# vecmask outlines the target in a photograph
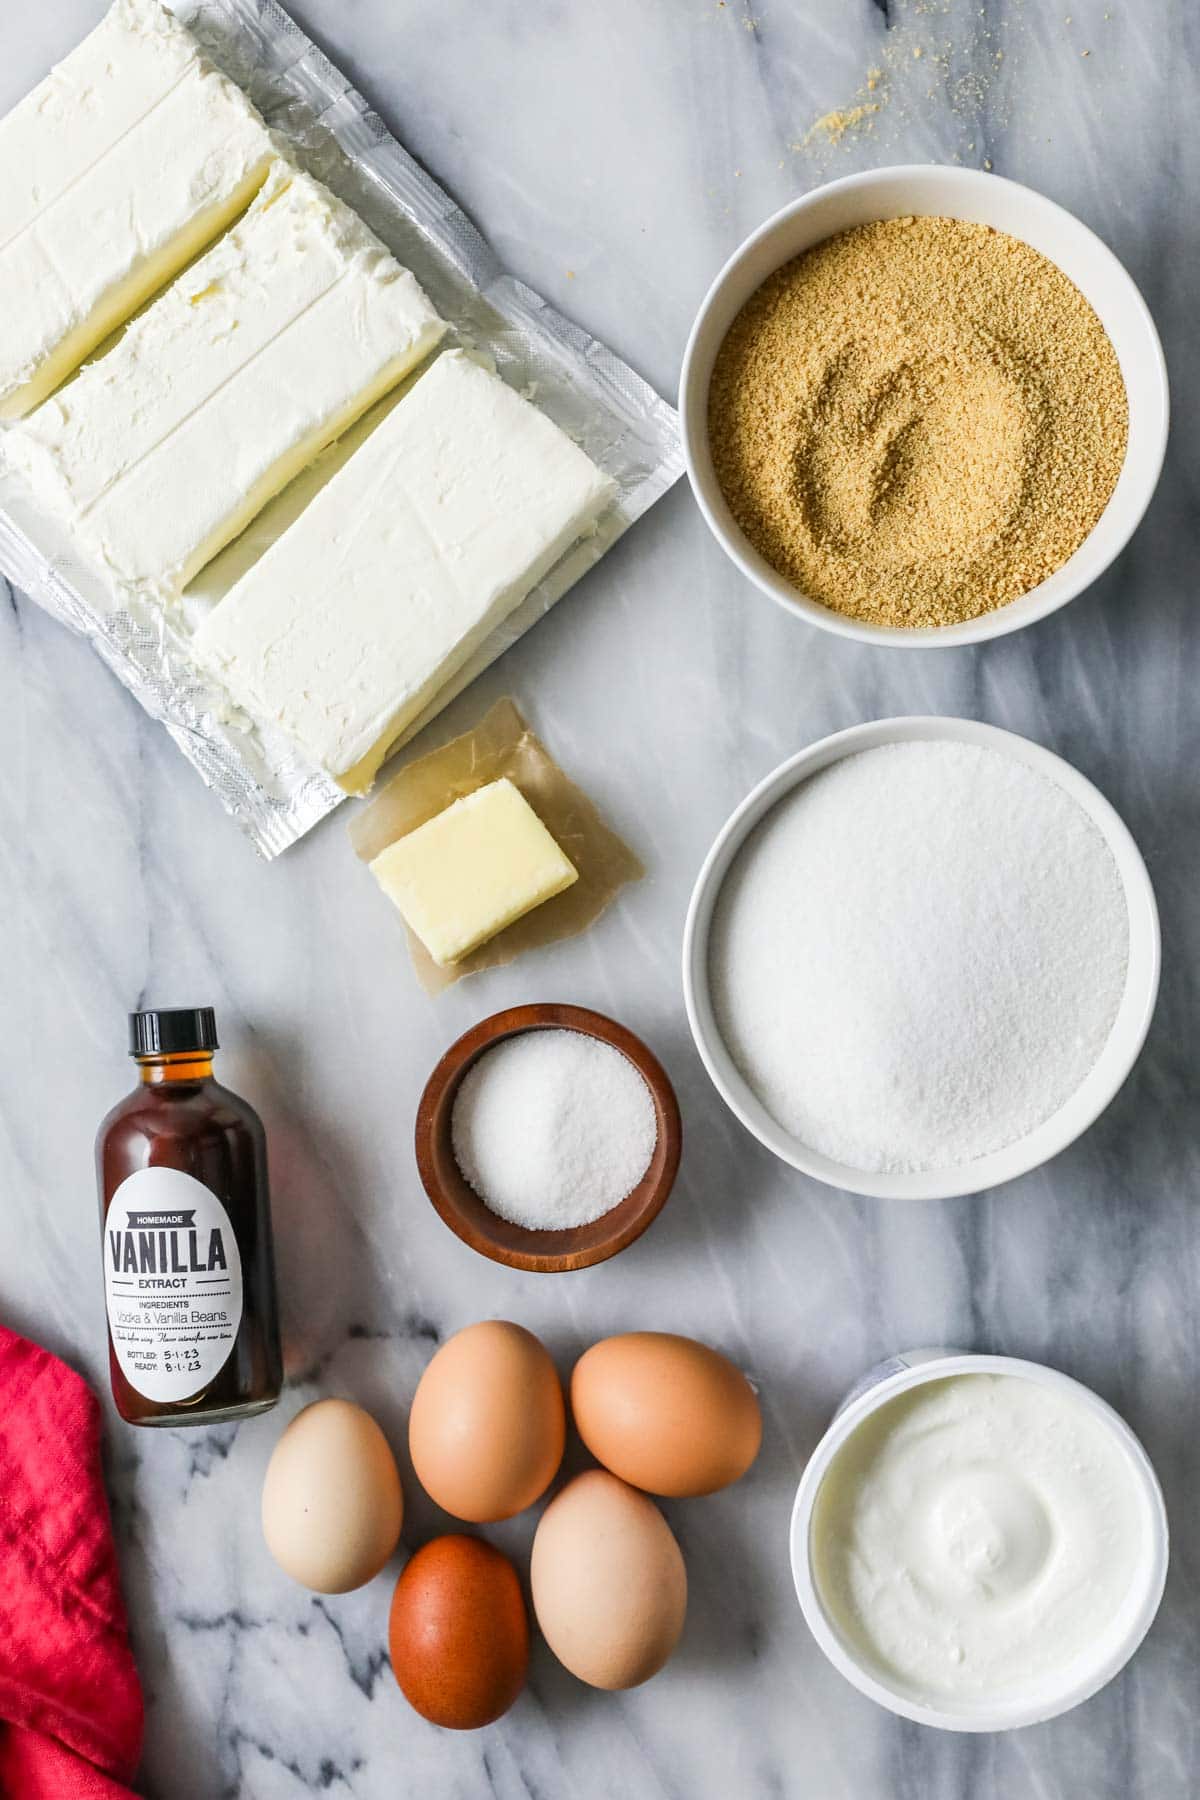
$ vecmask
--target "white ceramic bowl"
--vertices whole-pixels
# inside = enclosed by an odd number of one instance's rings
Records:
[[[682,431],[689,479],[699,507],[718,542],[743,574],[792,613],[842,636],[893,647],[922,648],[964,645],[1007,634],[1054,612],[1098,578],[1127,543],[1149,504],[1162,466],[1168,430],[1168,380],[1160,340],[1146,304],[1122,264],[1092,231],[1054,202],[1015,182],[968,168],[912,164],[853,175],[819,187],[774,215],[736,251],[714,281],[700,308],[686,348],[680,382]],[[779,575],[745,538],[726,504],[713,469],[707,430],[708,389],[717,352],[740,308],[776,269],[819,241],[855,225],[909,215],[947,216],[989,225],[1024,241],[1056,263],[1089,300],[1111,339],[1124,377],[1129,403],[1129,438],[1123,469],[1105,511],[1083,544],[1063,566],[1031,592],[975,619],[940,628],[889,628],[849,618],[809,599]]]
[[[861,1693],[892,1712],[924,1725],[966,1733],[1005,1730],[1045,1721],[1067,1711],[1094,1695],[1124,1667],[1142,1642],[1158,1610],[1166,1580],[1169,1551],[1168,1522],[1160,1485],[1143,1446],[1122,1418],[1092,1390],[1055,1369],[1020,1359],[925,1349],[896,1356],[863,1377],[843,1403],[811,1457],[798,1488],[791,1521],[790,1548],[793,1577],[805,1620],[826,1657]],[[812,1570],[812,1519],[819,1488],[836,1454],[866,1418],[898,1394],[925,1383],[963,1374],[1002,1374],[1025,1378],[1060,1392],[1082,1405],[1110,1432],[1123,1453],[1142,1500],[1146,1539],[1135,1587],[1109,1632],[1098,1637],[1092,1657],[1031,1695],[945,1706],[926,1705],[886,1686],[863,1660],[827,1612]]]
[[[979,1192],[1020,1176],[1058,1154],[1090,1126],[1116,1094],[1137,1058],[1149,1027],[1158,991],[1161,949],[1158,913],[1149,875],[1134,840],[1113,807],[1082,774],[1053,753],[1017,735],[976,721],[941,717],[907,717],[870,722],[826,737],[784,762],[752,791],[724,825],[700,870],[689,905],[683,939],[683,979],[687,1016],[699,1053],[718,1092],[747,1129],[784,1162],[839,1189],[876,1197],[902,1199],[942,1198]],[[709,981],[709,934],[720,887],[748,835],[785,794],[815,773],[846,756],[884,744],[934,739],[975,744],[1018,759],[1064,788],[1100,830],[1116,861],[1129,913],[1129,952],[1126,986],[1110,1035],[1098,1060],[1076,1092],[1035,1131],[1007,1147],[966,1164],[928,1172],[899,1173],[860,1171],[815,1151],[778,1125],[748,1085],[725,1046],[715,1017]]]

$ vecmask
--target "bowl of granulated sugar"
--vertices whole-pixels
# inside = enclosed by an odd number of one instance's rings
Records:
[[[1145,1040],[1159,987],[1160,937],[1156,904],[1144,862],[1125,824],[1091,782],[1058,756],[1012,733],[963,719],[918,717],[876,721],[828,737],[786,762],[751,793],[722,829],[697,879],[684,931],[683,976],[689,1023],[709,1076],[737,1118],[782,1161],[837,1188],[883,1198],[939,1198],[979,1192],[1024,1174],[1055,1156],[1090,1126],[1124,1082]]]
[[[891,648],[953,647],[1005,634],[1049,615],[1094,582],[1123,548],[1145,512],[1161,471],[1168,429],[1167,369],[1153,320],[1134,282],[1111,251],[1084,224],[1049,199],[1017,183],[970,168],[916,165],[864,172],[816,188],[769,219],[729,258],[701,305],[685,354],[680,383],[681,424],[690,485],[711,533],[740,571],[793,615],[835,633]]]
[[[661,1210],[673,1185],[681,1154],[682,1127],[675,1093],[662,1065],[645,1044],[624,1026],[592,1010],[555,1002],[515,1007],[486,1018],[456,1041],[433,1070],[418,1107],[415,1142],[418,1167],[426,1192],[444,1222],[471,1248],[499,1263],[539,1273],[585,1268],[608,1259],[638,1239]]]

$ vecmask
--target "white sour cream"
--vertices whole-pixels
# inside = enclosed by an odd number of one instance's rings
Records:
[[[923,1384],[886,1402],[853,1433],[832,1461],[818,1493],[810,1531],[813,1573],[824,1606],[854,1653],[885,1685],[934,1704],[1007,1697],[1051,1684],[1077,1663],[1093,1664],[1135,1597],[1151,1527],[1145,1498],[1116,1434],[1069,1392],[1010,1375],[965,1374]]]

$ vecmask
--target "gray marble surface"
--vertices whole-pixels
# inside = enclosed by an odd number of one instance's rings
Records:
[[[295,12],[490,235],[508,264],[672,394],[688,323],[715,267],[763,216],[823,178],[895,160],[960,158],[1030,182],[1082,215],[1126,261],[1157,315],[1171,365],[1177,420],[1161,490],[1134,543],[1098,587],[1041,626],[977,650],[894,654],[851,645],[789,620],[726,565],[681,486],[445,720],[449,732],[512,691],[653,871],[587,938],[427,1001],[415,986],[397,925],[350,852],[338,817],[271,868],[258,863],[179,756],[89,652],[15,593],[0,606],[0,890],[5,930],[0,1047],[0,1316],[72,1359],[105,1388],[90,1140],[126,1081],[124,1011],[138,1001],[212,1001],[223,1025],[225,1077],[259,1105],[270,1131],[290,1386],[280,1412],[235,1431],[139,1435],[109,1415],[109,1464],[124,1578],[149,1704],[142,1790],[163,1800],[244,1796],[643,1797],[803,1796],[803,1800],[1183,1800],[1197,1791],[1200,1580],[1197,1285],[1198,752],[1196,310],[1199,27],[1181,0],[752,0],[533,0],[296,1]],[[1096,1128],[1048,1169],[973,1201],[890,1207],[826,1191],[777,1165],[724,1113],[690,1047],[677,960],[686,898],[707,843],[744,791],[788,752],[837,726],[904,711],[967,713],[1023,732],[1072,758],[1122,810],[1146,854],[1163,909],[1165,982],[1152,1034],[1132,1080]],[[583,1689],[537,1648],[527,1693],[501,1724],[469,1737],[441,1734],[408,1711],[385,1665],[389,1576],[342,1600],[321,1601],[288,1584],[262,1550],[256,1509],[263,1466],[287,1416],[316,1395],[342,1392],[374,1409],[400,1447],[413,1384],[439,1337],[486,1315],[510,1315],[542,1333],[563,1364],[594,1337],[642,1325],[696,1332],[727,1349],[762,1384],[767,1441],[751,1478],[719,1497],[667,1507],[689,1563],[692,1602],[682,1650],[658,1680],[622,1698]],[[1005,1737],[948,1737],[899,1722],[858,1696],[824,1661],[802,1625],[787,1570],[786,1523],[799,1470],[843,1389],[883,1352],[935,1341],[1048,1360],[1091,1383],[1129,1416],[1161,1471],[1175,1534],[1172,1572],[1159,1622],[1128,1672],[1074,1715]],[[676,1078],[688,1136],[679,1188],[649,1236],[611,1265],[574,1277],[519,1276],[477,1259],[442,1227],[419,1191],[410,1144],[411,1113],[427,1070],[454,1035],[497,1006],[549,996],[600,1006],[648,1037]],[[99,0],[57,0],[0,14],[0,111],[99,16]],[[445,1525],[408,1479],[410,1547]],[[533,1526],[523,1518],[493,1535],[520,1554]],[[871,105],[839,138],[821,115]]]

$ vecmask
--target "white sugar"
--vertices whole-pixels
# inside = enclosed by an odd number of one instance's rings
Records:
[[[917,1171],[956,1167],[1018,1141],[1052,1115],[1079,1087],[1101,1054],[1120,1004],[1126,976],[1130,925],[1119,872],[1101,832],[1062,787],[1011,757],[958,742],[924,741],[880,747],[845,759],[807,781],[774,808],[748,840],[721,888],[710,943],[710,972],[719,1029],[745,1079],[777,1122],[808,1147],[863,1171]]]
[[[650,1089],[635,1066],[611,1045],[573,1030],[539,1029],[503,1040],[483,1055],[464,1077],[454,1103],[451,1125],[454,1154],[464,1178],[495,1214],[531,1229],[564,1229],[588,1223],[608,1212],[633,1190],[651,1162],[658,1133]]]

